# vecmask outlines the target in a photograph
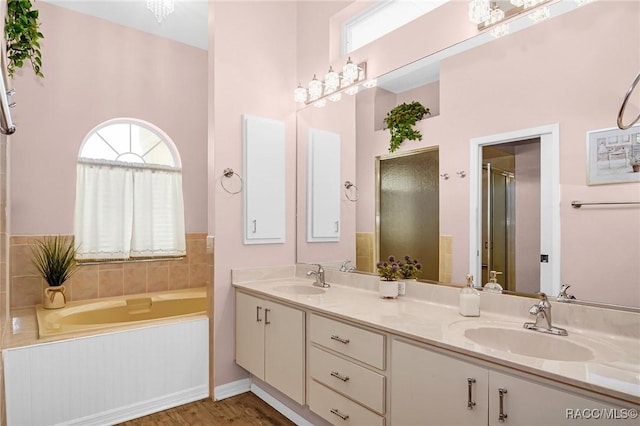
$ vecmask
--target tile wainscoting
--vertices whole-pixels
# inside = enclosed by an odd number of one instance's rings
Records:
[[[120,263],[97,265],[82,265],[79,269],[65,285],[67,300],[81,300],[177,289],[210,286],[212,280],[213,254],[207,252],[206,241],[207,233],[187,233],[186,237],[187,241],[187,256],[182,260]],[[11,308],[28,307],[42,303],[43,290],[45,283],[32,263],[31,245],[44,236],[11,236],[9,241],[10,255],[10,298]]]

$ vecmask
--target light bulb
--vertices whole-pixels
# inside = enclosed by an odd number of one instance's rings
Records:
[[[294,101],[300,103],[304,103],[307,99],[307,93],[306,89],[299,84],[297,88],[294,91]]]
[[[479,24],[484,22],[488,20],[491,9],[490,0],[470,0],[468,8],[468,16],[470,20],[474,23]]]
[[[333,93],[340,85],[340,79],[339,74],[330,67],[328,72],[325,76],[325,82],[324,80],[325,88],[325,94]]]
[[[314,73],[314,76],[311,82],[309,82],[308,86],[309,100],[313,101],[321,97],[322,95],[322,82],[318,81]]]
[[[344,66],[342,76],[343,76],[343,80],[350,84],[354,82],[358,79],[359,71],[358,67],[352,62],[350,56],[347,62]]]

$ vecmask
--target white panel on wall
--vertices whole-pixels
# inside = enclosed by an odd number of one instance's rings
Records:
[[[285,243],[285,122],[247,115],[243,115],[244,172],[245,176],[244,203],[244,244],[258,244]]]
[[[323,242],[340,241],[340,232],[341,162],[341,140],[339,134],[316,129],[309,129],[308,146],[307,233],[307,242]]]
[[[6,411],[7,425],[96,425],[116,423],[207,397],[209,393],[208,378],[208,318],[199,319],[36,345],[3,351],[6,398]]]

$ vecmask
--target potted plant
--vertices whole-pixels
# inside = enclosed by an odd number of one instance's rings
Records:
[[[395,107],[388,113],[384,120],[390,131],[391,138],[389,152],[393,152],[398,149],[401,144],[404,140],[422,140],[422,135],[420,131],[413,128],[417,121],[421,120],[425,115],[430,114],[430,110],[424,107],[420,102],[415,101],[408,104],[404,103]]]
[[[6,41],[6,50],[8,62],[7,66],[8,76],[13,77],[16,69],[22,68],[28,59],[31,64],[31,66],[36,76],[44,77],[41,71],[42,61],[39,40],[45,36],[39,31],[40,24],[39,19],[39,11],[34,9],[30,0],[8,0],[4,29]]]
[[[377,271],[380,277],[379,286],[379,293],[381,298],[396,298],[398,295],[398,283],[397,281],[400,267],[394,256],[388,256],[388,262],[378,262],[376,266],[377,267]]]
[[[634,173],[640,172],[640,154],[638,154],[631,158],[630,164],[631,164]]]
[[[78,266],[75,260],[76,249],[73,244],[72,240],[64,238],[60,236],[48,236],[36,242],[32,249],[33,253],[33,262],[35,266],[47,283],[48,287],[44,289],[44,309],[56,309],[64,307],[66,303],[65,290],[64,284],[71,276],[76,271]]]

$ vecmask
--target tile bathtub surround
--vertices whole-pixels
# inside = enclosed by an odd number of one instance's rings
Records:
[[[206,233],[190,233],[186,235],[187,255],[184,259],[173,261],[136,262],[81,266],[65,285],[67,300],[80,300],[177,289],[208,286],[211,282],[212,276],[210,272],[214,254],[206,252]],[[46,284],[32,264],[31,244],[44,236],[10,236],[10,280],[11,286],[10,297],[11,308],[28,307],[42,303],[43,288]]]

